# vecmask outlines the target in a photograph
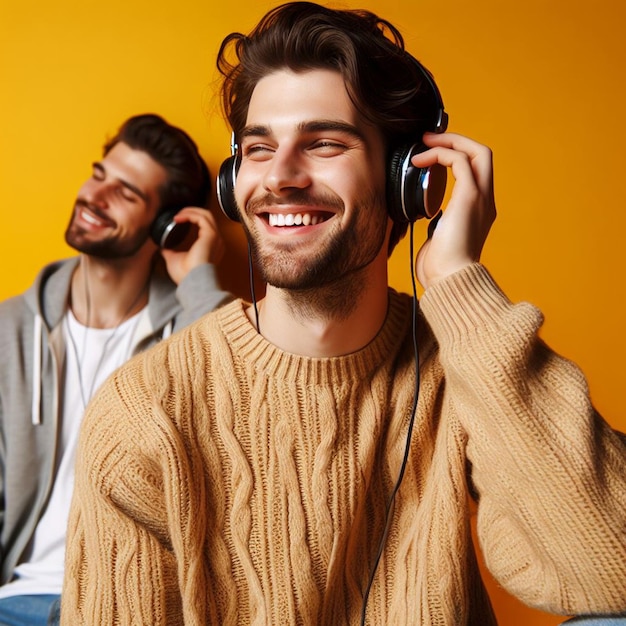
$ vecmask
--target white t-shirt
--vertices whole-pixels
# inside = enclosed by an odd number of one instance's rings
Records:
[[[62,412],[62,429],[57,456],[57,470],[54,484],[48,504],[37,526],[23,562],[16,567],[14,580],[0,588],[0,598],[16,595],[35,594],[60,594],[63,582],[64,568],[65,538],[74,481],[74,466],[77,440],[85,404],[108,376],[131,356],[136,338],[136,330],[143,315],[147,313],[147,306],[144,309],[115,328],[107,329],[89,328],[80,324],[69,309],[64,320],[63,328],[66,347],[65,360],[65,374]]]

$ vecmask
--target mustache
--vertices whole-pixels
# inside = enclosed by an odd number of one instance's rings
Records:
[[[313,206],[319,209],[340,210],[344,210],[344,203],[338,196],[328,193],[320,193],[312,194],[305,190],[297,190],[287,195],[279,197],[270,192],[258,197],[250,199],[246,205],[246,209],[248,213],[256,213],[263,212],[263,209],[285,205]]]

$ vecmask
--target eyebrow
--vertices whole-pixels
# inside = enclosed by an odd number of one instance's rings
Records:
[[[144,202],[148,202],[148,198],[146,194],[137,187],[131,183],[122,179],[117,179],[120,183],[123,186],[141,198]],[[92,165],[93,169],[98,171],[106,175],[106,170],[101,162],[94,162]]]
[[[336,120],[312,120],[299,123],[297,127],[298,132],[305,133],[310,133],[330,131],[344,133],[362,141],[365,140],[363,133],[354,125]],[[252,125],[244,128],[240,135],[242,139],[252,136],[259,137],[269,137],[271,134],[271,127],[264,125]]]

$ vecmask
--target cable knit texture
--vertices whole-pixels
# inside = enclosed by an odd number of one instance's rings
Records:
[[[108,382],[90,406],[83,426],[69,533],[62,619],[64,625],[340,625],[359,624],[363,595],[385,523],[385,507],[401,466],[415,385],[410,298],[390,291],[388,317],[378,336],[359,352],[338,358],[308,358],[282,352],[255,332],[239,300],[209,315],[124,366]],[[418,328],[421,367],[419,403],[406,474],[394,506],[392,523],[367,606],[368,625],[485,626],[496,623],[478,573],[470,532],[469,482],[478,495],[478,533],[487,564],[500,583],[527,604],[563,614],[626,609],[626,463],[623,443],[591,407],[584,378],[575,366],[551,352],[537,337],[541,314],[529,304],[511,305],[482,266],[475,265],[429,288],[421,300]]]

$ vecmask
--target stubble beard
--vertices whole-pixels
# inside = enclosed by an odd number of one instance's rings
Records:
[[[89,239],[89,233],[85,230],[76,225],[76,207],[65,232],[65,240],[68,245],[77,251],[86,255],[102,259],[120,259],[132,257],[143,247],[149,237],[149,228],[143,228],[139,231],[131,238],[123,240],[116,236],[110,236],[97,240],[93,240]],[[87,205],[84,202],[78,201],[76,206]]]
[[[387,215],[384,209],[384,196],[373,193],[355,206],[354,214],[359,218],[345,229],[338,228],[328,236],[322,248],[311,257],[303,258],[298,256],[298,242],[287,241],[280,250],[264,250],[256,234],[244,223],[250,246],[252,258],[262,278],[267,284],[284,291],[295,315],[321,315],[330,319],[346,319],[358,304],[360,295],[366,288],[365,269],[376,257],[385,241],[387,221]]]

